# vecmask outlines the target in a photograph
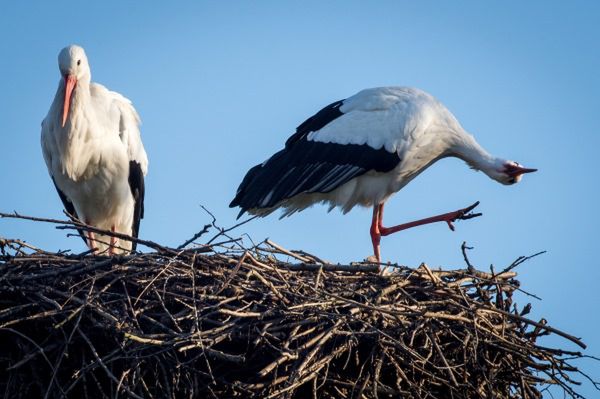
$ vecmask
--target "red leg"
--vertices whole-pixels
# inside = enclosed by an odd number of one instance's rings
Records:
[[[382,205],[375,205],[373,208],[373,214],[372,223],[370,229],[370,233],[373,247],[374,255],[380,264],[380,242],[381,238],[380,229],[380,224],[379,222],[380,218],[379,213],[380,215],[380,209],[382,209]]]
[[[468,213],[480,203],[476,201],[476,203],[466,208],[455,211],[403,224],[395,226],[389,228],[383,227],[383,204],[380,205],[378,224],[378,229],[381,236],[385,236],[407,229],[426,224],[438,222],[446,222],[451,230],[454,230],[453,222],[457,220],[464,220],[479,216],[481,216],[481,213],[471,214]]]
[[[87,240],[89,249],[95,254],[97,250],[97,249],[95,246],[95,236],[93,232],[89,231],[87,233]]]
[[[111,236],[110,239],[110,244],[108,250],[108,255],[111,256],[115,255],[115,252],[114,252],[116,245],[117,240],[116,239],[114,236]],[[113,225],[110,230],[114,233],[115,232],[115,228]]]

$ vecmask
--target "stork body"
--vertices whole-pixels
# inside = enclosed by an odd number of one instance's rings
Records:
[[[402,87],[382,87],[363,90],[350,98],[332,103],[301,124],[287,141],[284,149],[248,171],[230,205],[241,207],[240,215],[246,212],[263,216],[283,207],[282,218],[317,203],[327,203],[330,210],[338,206],[345,214],[357,205],[374,207],[371,234],[375,256],[379,261],[379,237],[417,225],[445,220],[451,227],[452,221],[463,217],[469,208],[387,229],[383,225],[383,206],[390,196],[401,189],[419,174],[438,160],[450,156],[461,158],[473,168],[504,184],[518,183],[522,174],[535,170],[523,168],[517,163],[490,155],[462,127],[446,107],[430,95],[418,89]]]
[[[59,65],[62,76],[54,100],[46,117],[42,123],[41,141],[44,157],[48,170],[67,212],[85,223],[101,229],[137,236],[140,222],[144,212],[144,177],[147,172],[148,160],[141,140],[139,127],[140,119],[130,101],[121,95],[91,81],[90,69],[84,50],[77,46],[69,46],[59,53]],[[135,244],[125,240],[120,241],[91,233],[81,235],[91,249],[109,254],[125,252],[135,249]]]

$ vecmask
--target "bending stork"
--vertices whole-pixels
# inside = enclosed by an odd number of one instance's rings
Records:
[[[382,87],[364,90],[347,99],[335,102],[327,106],[301,124],[287,141],[283,149],[264,162],[250,169],[240,185],[230,207],[240,206],[240,216],[245,212],[263,216],[283,207],[282,218],[320,202],[329,204],[329,211],[337,206],[346,214],[356,205],[373,206],[373,216],[370,231],[375,258],[380,262],[380,237],[415,226],[436,222],[446,222],[452,230],[452,222],[465,216],[474,206],[425,219],[388,228],[383,226],[384,205],[391,195],[401,189],[419,174],[441,158],[452,156],[462,159],[473,169],[482,171],[494,180],[507,185],[519,182],[522,174],[537,171],[523,167],[517,163],[490,155],[462,127],[446,107],[430,95],[418,89],[402,87]]]
[[[141,140],[139,127],[140,118],[129,100],[118,93],[111,91],[99,84],[91,82],[91,71],[83,48],[72,45],[61,50],[58,60],[61,77],[56,94],[49,111],[42,123],[41,140],[43,154],[51,177],[67,212],[85,223],[98,228],[138,237],[140,220],[144,215],[144,177],[147,173],[148,159]],[[80,231],[82,237],[90,249],[98,253],[107,251],[109,255],[135,250],[136,245],[132,242]]]

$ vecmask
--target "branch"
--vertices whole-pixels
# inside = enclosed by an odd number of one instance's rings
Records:
[[[0,218],[8,218],[26,220],[53,224],[57,224],[56,228],[60,230],[82,230],[117,238],[137,243],[158,251],[171,254],[176,254],[176,251],[152,241],[140,239],[129,235],[98,228],[75,220],[70,221],[46,218],[27,216],[21,215],[16,212],[9,214],[0,212]]]

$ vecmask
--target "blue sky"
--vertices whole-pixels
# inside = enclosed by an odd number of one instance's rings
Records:
[[[591,355],[600,356],[597,234],[599,194],[598,177],[600,62],[600,6],[593,2],[431,2],[319,2],[181,2],[176,6],[165,3],[104,1],[86,5],[81,2],[4,2],[0,7],[0,92],[0,210],[62,218],[62,207],[47,173],[39,145],[40,122],[48,110],[58,83],[57,54],[61,48],[74,42],[85,47],[92,69],[92,79],[132,99],[143,120],[142,135],[150,161],[141,237],[176,246],[210,220],[199,205],[207,206],[224,226],[233,225],[237,211],[227,207],[247,169],[279,150],[298,124],[325,105],[368,87],[394,85],[418,86],[440,99],[489,152],[541,170],[515,186],[503,187],[454,159],[441,160],[390,200],[386,208],[386,222],[391,225],[454,210],[480,199],[483,218],[458,223],[454,234],[441,224],[413,229],[381,240],[383,259],[417,267],[422,261],[433,267],[463,267],[460,244],[465,241],[476,248],[471,252],[472,262],[482,268],[507,266],[518,256],[545,250],[549,252],[524,264],[519,270],[523,287],[544,299],[533,303],[533,318],[546,317],[553,326],[584,338]],[[347,215],[318,206],[282,221],[275,215],[246,224],[240,231],[258,241],[268,237],[286,247],[305,250],[337,263],[363,259],[372,252],[368,231],[372,211],[358,208]],[[0,219],[0,235],[20,238],[52,250],[69,248],[82,252],[84,243],[48,226]],[[600,364],[582,361],[588,373],[600,380]],[[597,396],[588,383],[580,391],[590,397]],[[574,349],[567,341],[546,342]],[[522,305],[531,299],[518,298]]]

